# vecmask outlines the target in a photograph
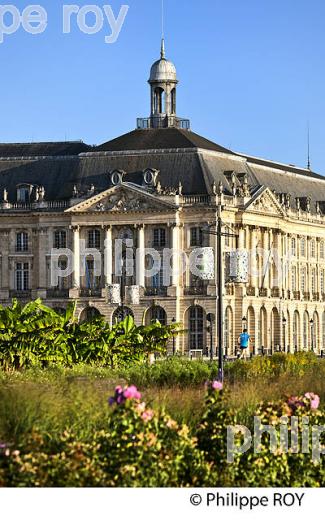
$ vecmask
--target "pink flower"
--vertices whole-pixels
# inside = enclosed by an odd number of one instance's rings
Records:
[[[311,393],[307,393],[306,392],[305,397],[310,400],[310,406],[312,410],[317,410],[319,406],[320,402],[320,398],[317,394]]]
[[[213,383],[212,381],[212,389],[220,391],[223,389],[223,383],[222,383],[218,381],[214,381]]]
[[[292,410],[294,411],[298,409],[299,408],[304,407],[304,402],[299,397],[295,396],[291,396],[288,400],[287,403]]]
[[[152,420],[154,416],[154,414],[153,410],[145,410],[147,411],[143,412],[142,416],[141,416],[144,422],[148,422]]]
[[[132,385],[131,386],[125,389],[124,392],[124,397],[127,399],[133,399],[137,400],[141,399],[141,393],[137,390],[136,386]]]

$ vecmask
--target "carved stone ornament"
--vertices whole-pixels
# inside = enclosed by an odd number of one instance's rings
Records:
[[[115,194],[111,196],[106,200],[100,202],[95,206],[96,211],[106,211],[117,212],[121,213],[131,211],[140,211],[149,209],[151,205],[149,201],[145,199],[135,195],[123,191]]]

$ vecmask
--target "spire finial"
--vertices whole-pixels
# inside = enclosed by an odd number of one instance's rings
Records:
[[[162,25],[161,30],[162,28],[161,39],[161,59],[165,59],[165,48],[164,29],[164,0],[162,0],[161,7]]]
[[[310,151],[310,126],[308,121],[308,152],[307,169],[310,170],[311,170],[311,166]]]
[[[165,42],[164,38],[162,38],[161,43],[161,59],[165,59]]]

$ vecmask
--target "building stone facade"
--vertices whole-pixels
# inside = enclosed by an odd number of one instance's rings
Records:
[[[157,318],[166,323],[181,322],[187,333],[177,338],[176,347],[179,352],[208,351],[207,314],[217,315],[217,276],[207,281],[192,274],[188,266],[184,273],[179,273],[179,259],[172,257],[169,284],[164,284],[160,273],[151,278],[145,277],[149,259],[143,253],[146,248],[153,248],[162,256],[165,249],[179,249],[188,255],[196,248],[212,248],[218,254],[216,236],[206,232],[207,228],[214,229],[221,214],[225,235],[223,239],[225,278],[222,282],[224,297],[224,343],[227,356],[235,355],[238,337],[245,322],[251,336],[251,354],[283,348],[287,351],[314,349],[319,354],[325,347],[325,179],[310,170],[247,156],[226,149],[192,132],[188,120],[176,117],[176,67],[166,59],[163,44],[160,59],[152,67],[149,80],[151,91],[151,116],[137,121],[137,130],[96,147],[91,147],[81,142],[17,144],[0,144],[0,182],[2,197],[0,208],[0,303],[8,306],[14,296],[23,302],[40,297],[49,306],[60,309],[75,300],[80,320],[99,312],[111,323],[120,316],[121,306],[109,297],[109,288],[120,286],[121,278],[116,271],[114,245],[117,239],[133,241],[135,268],[133,275],[122,274],[125,293],[125,307],[139,323]],[[234,283],[227,277],[226,253],[236,250],[249,252],[249,277],[245,283]],[[69,276],[60,278],[54,286],[51,279],[53,250],[60,250],[59,265],[64,270],[69,262],[63,253],[64,249],[73,251],[73,270]],[[101,275],[95,273],[95,253],[81,257],[82,243],[90,250],[101,252]],[[218,344],[216,319],[213,325],[213,346]],[[140,302],[134,305],[136,288],[140,289]]]

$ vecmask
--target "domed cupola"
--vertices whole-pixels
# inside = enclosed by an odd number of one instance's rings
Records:
[[[162,37],[161,46],[161,54],[160,59],[153,64],[150,71],[150,77],[148,81],[151,91],[151,112],[149,118],[137,118],[137,129],[176,128],[190,130],[190,120],[177,117],[176,104],[176,91],[178,82],[176,68],[172,62],[166,59],[165,52],[165,41]]]
[[[161,128],[173,126],[175,125],[176,115],[176,87],[178,82],[175,64],[165,58],[165,44],[164,39],[162,39],[161,46],[161,58],[152,65],[150,73],[149,83],[151,87],[151,128]]]
[[[176,68],[174,64],[170,61],[165,58],[165,46],[163,38],[161,49],[161,59],[157,61],[152,65],[150,75],[149,83],[154,82],[159,82],[157,83],[166,82],[171,82],[175,84],[178,84]]]

